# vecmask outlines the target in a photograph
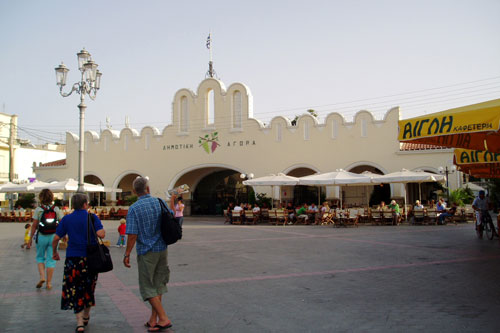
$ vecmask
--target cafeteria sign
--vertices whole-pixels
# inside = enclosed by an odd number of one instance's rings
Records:
[[[466,164],[478,163],[482,164],[489,163],[500,163],[500,153],[493,153],[488,151],[484,151],[461,149],[455,149],[454,153],[456,162],[457,165]]]

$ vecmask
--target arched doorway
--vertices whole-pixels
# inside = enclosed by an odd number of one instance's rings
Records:
[[[118,184],[117,188],[122,190],[122,192],[121,193],[117,193],[116,198],[116,205],[119,206],[124,205],[128,205],[132,202],[127,201],[133,196],[134,196],[132,184],[135,179],[140,175],[136,173],[131,173],[122,177],[122,178]]]
[[[203,176],[198,183],[192,194],[191,207],[191,215],[222,215],[223,209],[228,206],[229,202],[247,203],[249,200],[248,196],[251,192],[248,187],[243,185],[240,176],[240,172],[228,168],[223,170],[217,170]]]
[[[370,206],[379,205],[381,201],[388,203],[391,197],[391,190],[389,184],[378,184],[380,185],[368,186],[359,186],[343,187],[343,196],[347,205],[354,206]],[[348,171],[355,173],[360,174],[366,171],[376,174],[384,175],[384,173],[379,169],[370,165],[359,165]]]
[[[293,202],[294,206],[301,205],[304,203],[308,203],[309,204],[314,203],[316,204],[321,201],[318,195],[323,198],[320,198],[324,201],[324,193],[321,192],[321,187],[311,186],[298,185],[293,187]],[[307,167],[300,167],[289,171],[287,175],[295,177],[302,177],[312,175],[317,172]]]
[[[99,206],[105,199],[103,195],[105,195],[103,193],[99,192],[90,192],[89,195],[89,202],[92,207]],[[98,185],[102,185],[104,184],[100,178],[94,175],[86,175],[84,178],[84,182],[86,183]]]

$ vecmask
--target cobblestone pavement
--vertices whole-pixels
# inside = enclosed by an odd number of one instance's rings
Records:
[[[242,226],[224,225],[220,218],[185,218],[183,240],[169,248],[171,280],[163,302],[176,332],[498,332],[500,307],[500,242],[476,239],[472,224],[439,226],[364,226],[357,228],[335,228],[323,226]],[[72,332],[76,328],[73,312],[60,310],[60,294],[63,264],[57,263],[52,291],[34,289],[38,278],[35,260],[35,250],[20,249],[24,234],[23,223],[0,223],[0,332]],[[96,295],[97,306],[93,310],[87,332],[145,332],[144,324],[151,309],[139,297],[135,253],[131,259],[132,269],[124,268],[121,262],[124,249],[111,247],[115,268],[112,272],[100,274]],[[113,245],[117,239],[117,221],[104,221],[109,239]]]

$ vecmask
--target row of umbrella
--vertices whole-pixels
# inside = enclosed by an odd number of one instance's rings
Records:
[[[358,174],[342,170],[324,173],[320,173],[308,176],[298,178],[280,173],[276,175],[265,176],[244,181],[242,184],[252,186],[283,186],[290,185],[335,186],[365,186],[386,183],[401,183],[405,184],[410,183],[441,182],[445,182],[445,176],[422,171],[412,171],[404,169],[402,170],[384,175],[380,175],[369,172]],[[406,204],[406,194],[405,196],[405,206]]]
[[[0,185],[0,193],[30,193],[39,192],[44,189],[49,189],[53,192],[59,193],[70,192],[76,192],[78,188],[78,182],[75,180],[70,178],[63,181],[49,183],[41,181],[36,181],[31,183],[21,184],[14,184],[9,182],[4,184]],[[106,192],[105,186],[86,183],[84,183],[84,191],[89,192]]]

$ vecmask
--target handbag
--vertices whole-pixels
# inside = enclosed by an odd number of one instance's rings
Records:
[[[160,224],[161,232],[162,237],[166,245],[170,245],[173,244],[182,238],[182,228],[178,222],[162,200],[158,198],[161,208]]]
[[[87,225],[87,263],[89,271],[96,273],[102,273],[110,271],[113,269],[113,265],[111,256],[109,250],[103,243],[101,239],[97,236],[94,225],[94,219],[92,214],[88,212]],[[91,232],[95,236],[96,244],[91,244],[90,240],[91,238]]]

